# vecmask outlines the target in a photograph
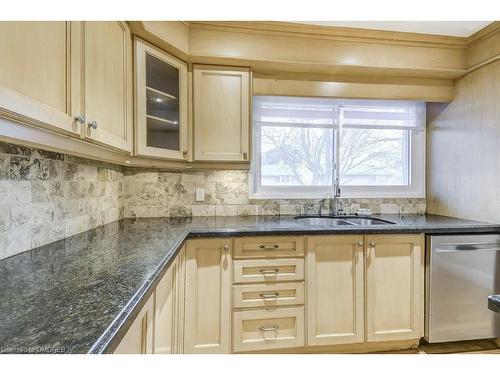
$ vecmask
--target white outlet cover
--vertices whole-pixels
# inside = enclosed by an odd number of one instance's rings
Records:
[[[205,192],[203,188],[196,188],[195,191],[195,201],[198,202],[203,202],[205,199],[204,194],[205,196]]]

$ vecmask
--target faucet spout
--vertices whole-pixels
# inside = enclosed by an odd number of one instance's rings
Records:
[[[336,216],[343,214],[343,209],[342,204],[340,200],[341,195],[339,177],[337,176],[334,181],[333,188],[333,193],[332,206],[331,204],[330,211],[331,215]]]

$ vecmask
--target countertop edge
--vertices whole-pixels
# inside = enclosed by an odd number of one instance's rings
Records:
[[[179,236],[179,240],[173,245],[155,269],[150,277],[143,283],[125,306],[103,333],[96,341],[86,354],[103,354],[112,353],[116,348],[130,326],[139,313],[141,308],[143,307],[172,262],[181,249],[190,232],[186,232]]]
[[[488,298],[488,306],[489,310],[494,311],[492,312],[500,313],[500,295],[490,295]]]

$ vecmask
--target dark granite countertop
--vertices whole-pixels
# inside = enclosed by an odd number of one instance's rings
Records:
[[[488,297],[488,308],[493,311],[499,313],[500,313],[500,295],[492,295]]]
[[[500,233],[500,225],[431,215],[374,215],[397,223],[393,225],[321,227],[307,226],[290,216],[178,218],[125,219],[0,261],[0,352],[55,351],[70,353],[98,353],[112,351],[123,335],[177,253],[186,238],[198,237],[276,234],[395,233]]]

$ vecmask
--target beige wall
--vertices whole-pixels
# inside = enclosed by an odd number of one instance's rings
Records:
[[[428,104],[427,159],[427,213],[439,214],[500,223],[500,61],[496,61],[469,74],[456,82],[454,100],[448,104]]]

